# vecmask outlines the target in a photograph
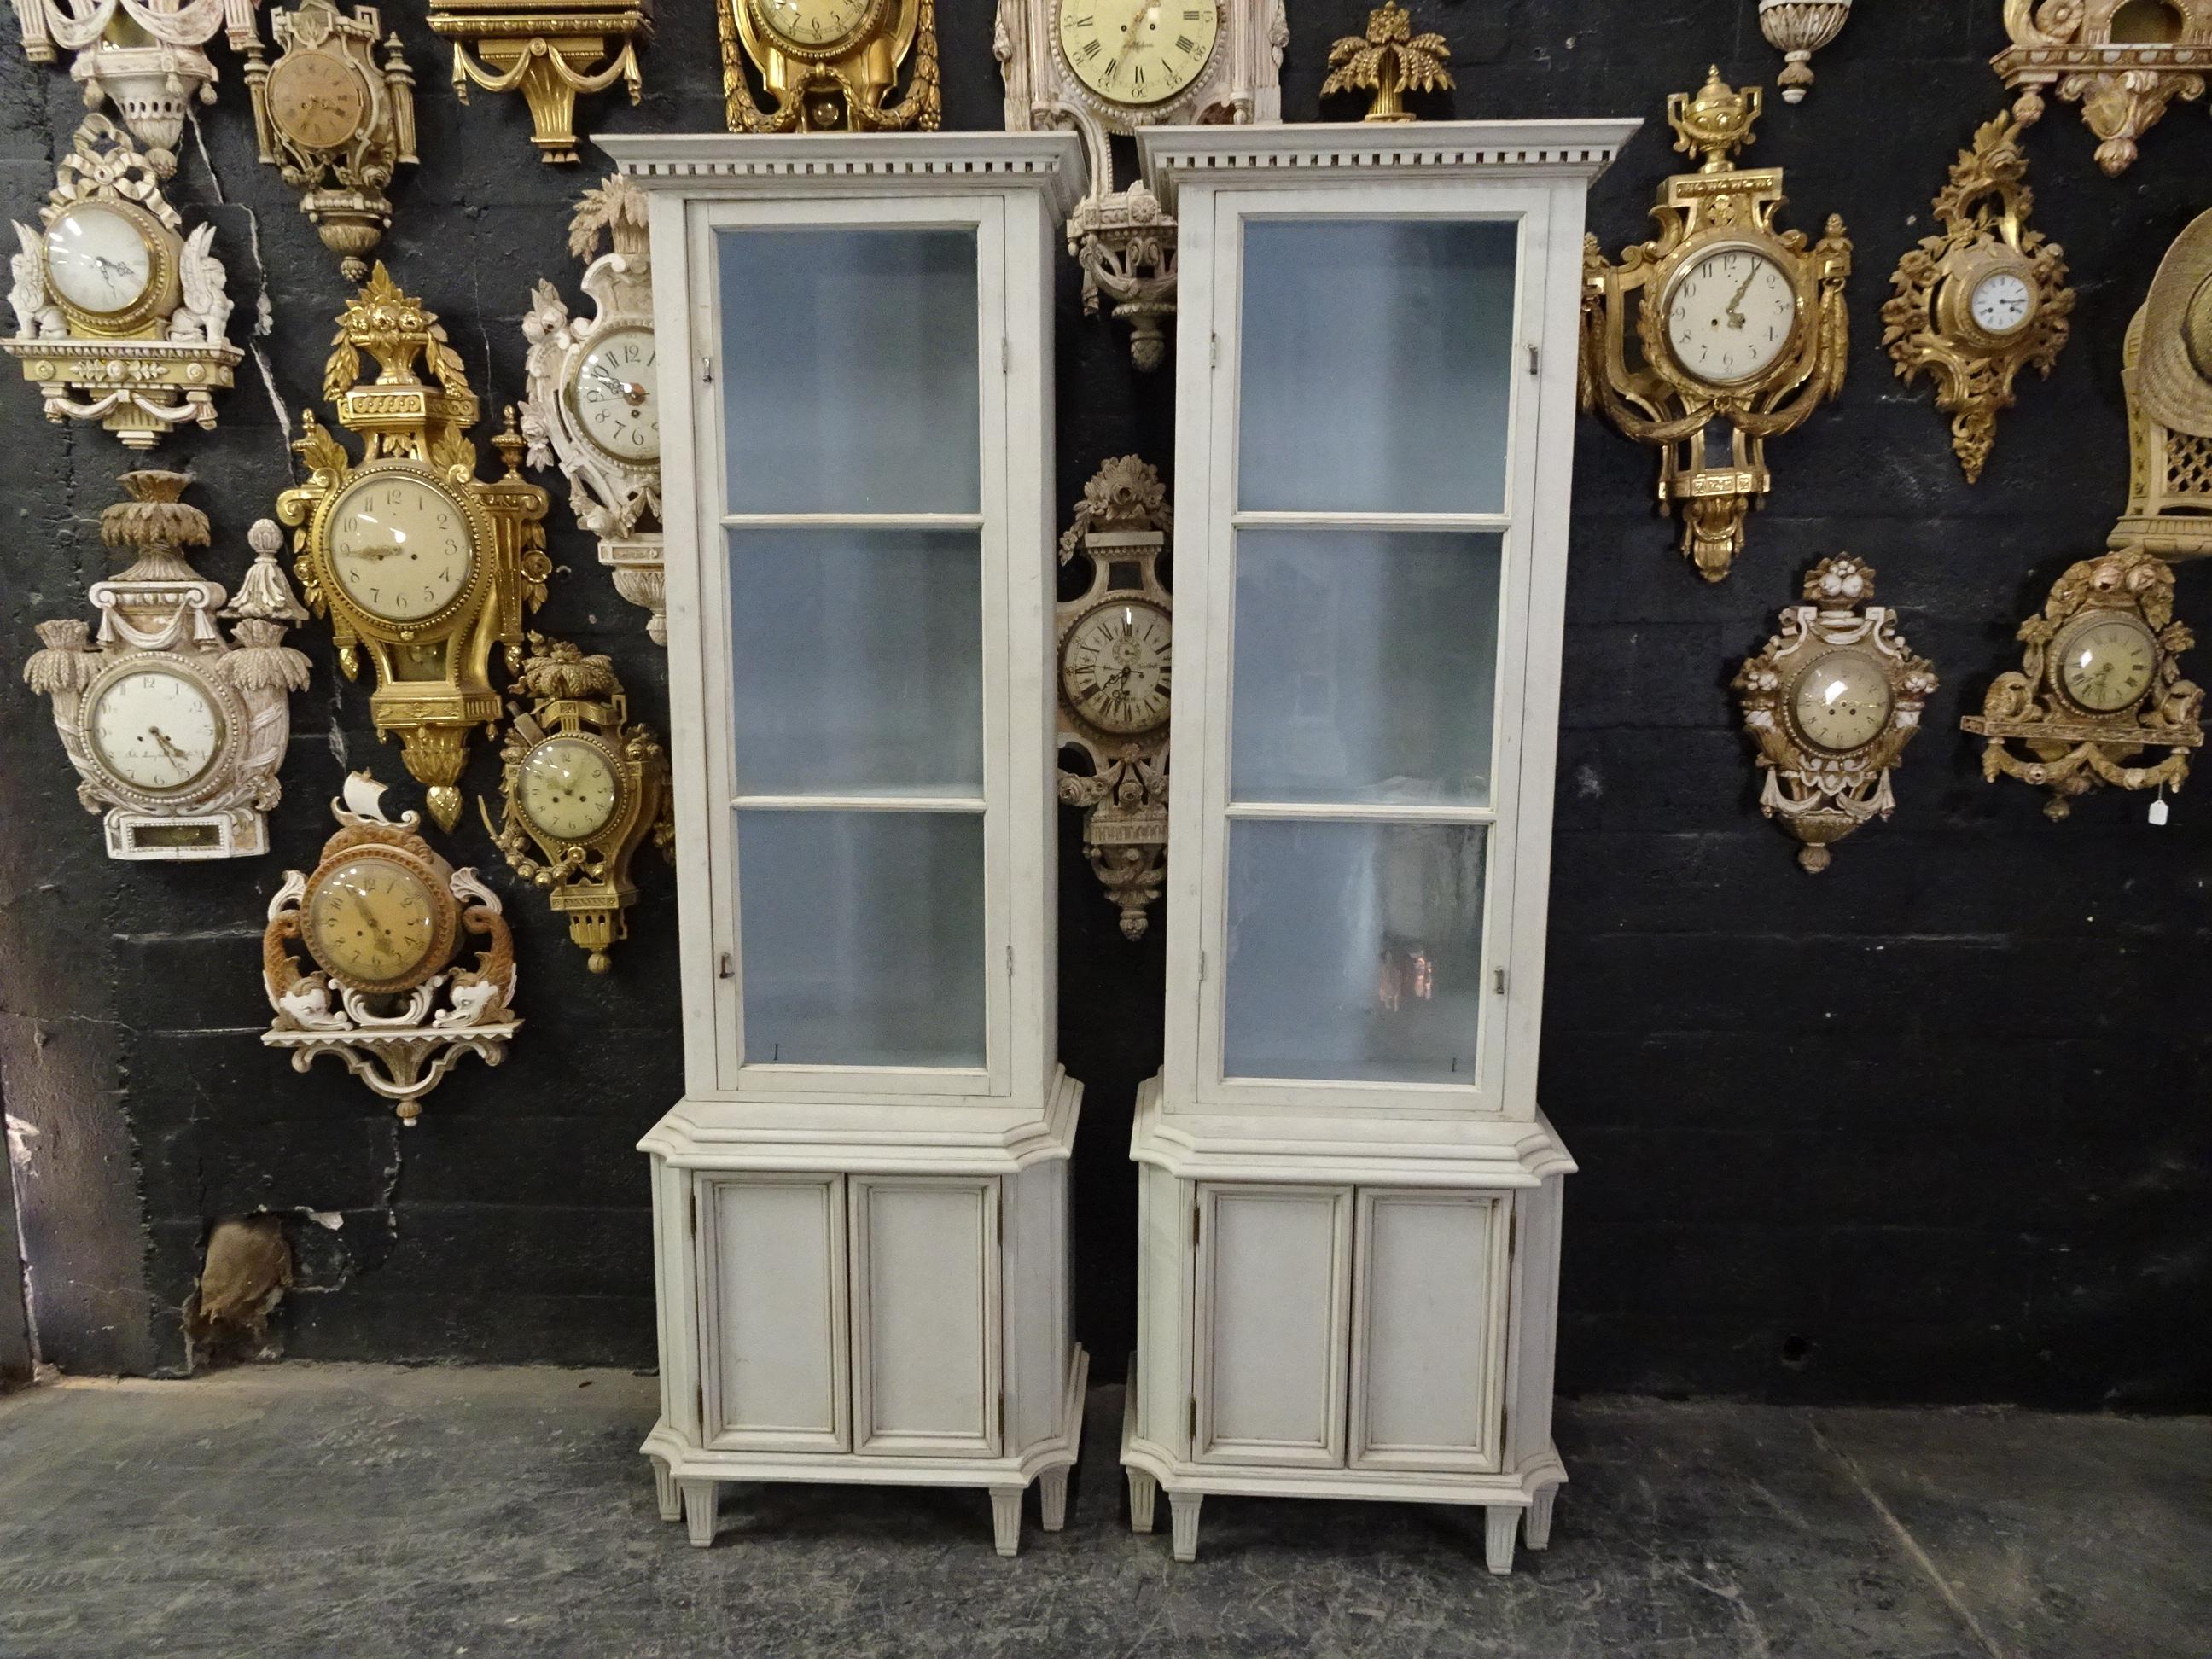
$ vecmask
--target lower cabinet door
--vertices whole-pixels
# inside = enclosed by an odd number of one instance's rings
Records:
[[[1507,1308],[1510,1199],[1502,1195],[1428,1190],[1362,1188],[1358,1193],[1351,1387],[1351,1464],[1378,1469],[1493,1470],[1500,1466]]]
[[[996,1456],[1000,1446],[1000,1256],[995,1181],[850,1176],[850,1218],[854,1256],[854,1407],[857,1450],[867,1454],[942,1456]]]
[[[1197,1461],[1301,1467],[1341,1467],[1345,1457],[1346,1315],[1352,1239],[1352,1191],[1348,1188],[1200,1183],[1198,1189],[1194,1452]]]
[[[697,1176],[698,1281],[702,1288],[702,1401],[706,1443],[724,1449],[843,1451],[852,1443],[847,1389],[848,1261],[844,1179],[836,1176]]]

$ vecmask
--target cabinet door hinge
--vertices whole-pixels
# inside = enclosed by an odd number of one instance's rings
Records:
[[[1527,345],[1528,362],[1528,372],[1532,377],[1540,374],[1540,349],[1539,345],[1532,343]]]
[[[1218,368],[1218,334],[1209,334],[1209,367]]]
[[[1006,970],[1009,977],[1012,978],[1015,975],[1016,955],[1014,947],[1009,944],[1006,951]]]
[[[1507,972],[1504,967],[1494,969],[1494,988],[1496,994],[1503,996],[1507,993]]]
[[[1188,1400],[1188,1434],[1194,1449],[1197,1433],[1198,1404],[1194,1394]]]
[[[1207,972],[1207,954],[1202,950],[1199,957],[1198,971],[1198,981],[1201,985],[1206,981]]]
[[[718,960],[718,978],[726,981],[735,978],[734,954],[726,951],[720,954]]]
[[[702,385],[713,385],[714,378],[712,356],[702,354],[700,360],[700,376]]]
[[[1001,343],[1001,364],[1002,374],[1010,374],[1012,368],[1012,355],[1010,337],[1002,336]]]

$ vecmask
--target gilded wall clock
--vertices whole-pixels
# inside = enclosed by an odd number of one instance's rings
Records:
[[[497,1066],[521,1020],[512,1006],[518,982],[513,941],[498,899],[469,869],[454,870],[417,832],[420,816],[410,811],[394,822],[381,809],[382,786],[367,773],[354,773],[331,808],[339,824],[313,872],[289,871],[270,904],[264,939],[263,983],[274,1018],[262,1043],[290,1053],[293,1068],[304,1073],[319,1054],[334,1054],[411,1126],[420,1115],[422,1099],[465,1054]],[[473,967],[458,967],[455,961],[470,937],[483,941]],[[304,963],[292,946],[295,940],[307,951]]]
[[[107,855],[123,860],[174,860],[253,856],[267,850],[265,815],[282,798],[276,775],[289,738],[289,696],[308,684],[307,658],[280,643],[289,627],[307,618],[275,561],[282,534],[263,520],[248,534],[257,556],[236,597],[192,569],[186,550],[210,543],[207,515],[180,499],[190,477],[173,471],[127,472],[120,480],[130,499],[102,512],[101,540],[131,560],[122,572],[90,587],[89,599],[100,616],[97,635],[74,618],[37,624],[43,647],[26,662],[26,681],[50,699],[64,749],[80,775],[79,798],[88,811],[103,814]],[[227,640],[221,620],[234,621]]]
[[[649,837],[665,857],[672,853],[674,834],[667,756],[650,729],[629,720],[626,694],[608,659],[534,634],[518,679],[530,706],[515,705],[501,750],[503,819],[494,837],[515,872],[546,891],[554,911],[568,916],[572,940],[588,953],[591,971],[606,972],[611,945],[628,936],[627,914],[638,895],[629,871],[633,858]]]
[[[1660,449],[1659,502],[1684,519],[1682,550],[1706,580],[1723,580],[1743,546],[1747,510],[1771,490],[1765,443],[1797,428],[1842,388],[1849,335],[1843,293],[1852,253],[1841,219],[1831,215],[1823,240],[1809,247],[1802,232],[1778,230],[1774,216],[1785,198],[1781,169],[1737,169],[1729,157],[1751,141],[1762,102],[1758,88],[1729,88],[1715,70],[1695,97],[1674,94],[1668,106],[1678,150],[1703,158],[1698,171],[1667,179],[1653,212],[1660,234],[1608,264],[1594,234],[1586,240],[1580,393],[1584,409],[1600,410],[1627,436]]]
[[[641,101],[642,82],[636,46],[653,34],[652,0],[429,0],[428,21],[433,33],[453,42],[453,83],[459,100],[466,104],[471,86],[495,93],[519,91],[525,100],[541,162],[574,165],[580,159],[574,119],[576,99],[622,83],[633,106]]]
[[[543,604],[552,566],[544,551],[545,493],[519,474],[524,443],[513,422],[493,442],[507,470],[495,481],[477,478],[477,450],[465,434],[479,413],[462,364],[434,314],[395,286],[380,262],[342,313],[324,385],[340,422],[364,437],[359,462],[307,411],[295,449],[311,472],[307,482],[278,497],[278,519],[296,529],[297,572],[311,609],[331,618],[342,672],[354,678],[365,650],[379,681],[370,705],[379,733],[400,732],[406,769],[425,787],[432,817],[447,830],[458,821],[470,729],[497,721],[501,703],[488,677],[493,647],[504,646],[510,672],[520,665],[523,611]],[[364,353],[382,370],[372,377],[362,369]]]
[[[744,132],[937,131],[941,112],[934,0],[718,0],[726,123],[730,131]],[[907,90],[895,98],[901,71],[907,71]],[[761,88],[756,97],[748,67]]]
[[[1912,653],[1899,633],[1894,611],[1874,604],[1875,571],[1859,561],[1841,556],[1820,562],[1804,580],[1802,603],[1781,612],[1778,630],[1759,655],[1747,660],[1734,682],[1764,777],[1760,810],[1800,841],[1799,864],[1815,874],[1829,866],[1832,845],[1875,817],[1889,817],[1895,807],[1892,775],[1905,747],[1919,731],[1927,698],[1938,686],[1931,664]]]
[[[527,392],[520,410],[530,465],[558,465],[571,483],[570,503],[580,527],[599,538],[599,562],[611,569],[617,592],[648,612],[647,633],[656,644],[666,645],[661,522],[659,378],[647,209],[643,193],[617,173],[585,193],[571,222],[569,251],[587,264],[580,283],[595,314],[574,318],[550,281],[538,283],[526,321]]]
[[[256,40],[248,50],[246,76],[252,102],[261,161],[277,167],[286,184],[301,192],[301,206],[326,247],[338,255],[345,280],[357,284],[368,275],[367,258],[392,224],[392,204],[386,193],[397,167],[417,162],[411,75],[396,32],[385,40],[382,60],[376,55],[382,21],[376,8],[360,4],[347,16],[329,0],[301,0],[294,9],[272,13],[271,33],[279,54],[271,64]]]
[[[1084,809],[1084,851],[1119,912],[1121,930],[1131,940],[1143,938],[1164,878],[1168,819],[1167,771],[1173,660],[1172,601],[1158,572],[1173,526],[1164,487],[1155,469],[1133,454],[1108,461],[1088,483],[1059,549],[1062,564],[1083,557],[1091,568],[1085,591],[1057,605],[1058,681],[1063,765],[1058,787],[1061,801]],[[1081,757],[1083,770],[1066,769],[1071,751]]]
[[[177,152],[192,101],[213,105],[218,73],[203,49],[220,29],[234,52],[247,52],[256,43],[254,14],[257,0],[13,0],[23,45],[32,62],[52,62],[58,48],[75,53],[70,76],[83,87],[87,104],[96,109],[106,100],[136,139],[158,177],[170,177],[177,164]]]
[[[0,346],[22,363],[25,379],[40,387],[49,421],[97,420],[130,448],[144,451],[179,424],[216,425],[213,392],[229,387],[242,352],[224,337],[230,311],[222,264],[213,256],[211,222],[185,234],[182,219],[161,194],[155,168],[130,133],[95,113],[78,128],[35,231],[18,221],[9,298],[17,319],[17,335]]]
[[[2161,259],[2146,301],[2130,324],[2123,345],[2123,380],[2128,407],[2131,460],[2128,505],[2108,539],[2116,550],[2136,546],[2169,560],[2212,556],[2212,211],[2188,224]]]
[[[2187,779],[2189,753],[2202,745],[2203,690],[2180,676],[2179,659],[2195,643],[2189,629],[2173,617],[2174,579],[2168,565],[2139,547],[2110,551],[2074,565],[2055,584],[2041,612],[2021,624],[2018,636],[2026,647],[2021,669],[1999,675],[1986,694],[1981,715],[1962,719],[1962,729],[1988,739],[1983,760],[1986,781],[2008,775],[2051,791],[2045,811],[2055,821],[2069,817],[2072,801],[2103,785],[2133,790],[2179,790]]]
[[[1176,288],[1176,223],[1140,181],[1117,190],[1110,138],[1160,125],[1271,122],[1280,120],[1279,65],[1288,35],[1282,0],[999,0],[994,48],[1004,80],[1006,125],[1010,131],[1071,126],[1084,137],[1091,186],[1067,224],[1069,247],[1083,271],[1085,309],[1131,325],[1133,358],[1139,369],[1154,370],[1164,362]]]
[[[2026,225],[2033,206],[2017,124],[2002,114],[1978,128],[1973,144],[1954,161],[1948,186],[1934,199],[1934,214],[1942,228],[1905,254],[1893,277],[1894,295],[1883,307],[1884,341],[1899,380],[1909,385],[1924,373],[1934,382],[1938,409],[1951,415],[1953,447],[1968,482],[1978,481],[1993,446],[1996,416],[2014,403],[2014,382],[2022,368],[2033,368],[2047,377],[2069,337],[2075,295],[2068,283],[2063,249]]]

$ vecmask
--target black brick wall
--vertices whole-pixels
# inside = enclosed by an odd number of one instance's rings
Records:
[[[1579,431],[1542,1097],[1583,1167],[1570,1187],[1559,1377],[1562,1389],[2203,1409],[2212,1398],[2206,1233],[2207,810],[2192,790],[2155,831],[2137,798],[2096,798],[2055,827],[2024,786],[1986,787],[1956,720],[2014,657],[2011,630],[2067,563],[2100,547],[2124,489],[2120,337],[2160,253],[2197,210],[2212,136],[2201,106],[2177,106],[2120,180],[2099,174],[2076,111],[2057,104],[2030,143],[2039,226],[2064,243],[2081,294],[2074,339],[2051,382],[2027,385],[1979,488],[1963,484],[1928,396],[1899,389],[1879,347],[1878,306],[1955,152],[2004,99],[1985,59],[2004,42],[1994,3],[1862,6],[1801,106],[1771,106],[1750,160],[1789,168],[1794,226],[1843,213],[1856,243],[1851,374],[1840,402],[1772,450],[1779,484],[1734,579],[1698,582],[1650,507],[1653,458],[1589,421]],[[303,1078],[258,1047],[258,924],[282,869],[311,862],[346,764],[407,783],[316,627],[269,859],[183,868],[107,864],[21,665],[36,619],[83,612],[83,588],[106,570],[95,523],[127,461],[108,437],[41,424],[28,387],[0,390],[1,678],[17,716],[0,727],[12,852],[0,869],[0,1054],[13,1112],[36,1100],[81,1174],[31,1201],[23,1230],[97,1264],[50,1276],[49,1357],[92,1368],[178,1365],[177,1317],[209,1217],[259,1207],[300,1212],[306,1285],[286,1316],[289,1352],[319,1357],[652,1363],[646,1168],[632,1143],[681,1091],[672,883],[656,864],[613,975],[592,979],[550,914],[499,872],[521,942],[526,1030],[498,1071],[465,1062],[410,1133],[328,1063]],[[1814,559],[1842,550],[1866,557],[1944,683],[1900,777],[1898,819],[1850,840],[1816,881],[1764,822],[1726,683]],[[1649,124],[1593,198],[1592,223],[1611,252],[1643,235],[1654,181],[1673,168],[1662,103],[1716,63],[1740,82],[1776,74],[1749,0],[1425,0],[1415,15],[1455,42],[1460,88],[1434,114],[1644,117]],[[416,5],[387,5],[416,64],[424,167],[401,179],[386,258],[445,320],[489,410],[520,392],[524,301],[540,275],[574,292],[566,216],[595,169],[541,167],[512,96],[457,105]],[[1133,1088],[1158,1060],[1162,952],[1123,942],[1075,847],[1062,826],[1063,1058],[1090,1086],[1077,1164],[1078,1330],[1110,1376],[1133,1325],[1133,1179],[1124,1152]],[[257,161],[236,63],[219,51],[226,80],[172,191],[190,217],[214,216],[242,328],[265,291],[274,327],[256,343],[290,420],[315,399],[341,281],[287,189]],[[1059,495],[1072,500],[1100,459],[1130,449],[1171,465],[1171,374],[1137,377],[1116,333],[1083,319],[1062,269]],[[248,525],[295,477],[267,386],[250,359],[215,431],[168,440],[157,459],[191,467],[220,541],[205,568],[234,581]],[[538,625],[616,655],[640,713],[665,728],[665,667],[546,481],[559,578]],[[586,130],[711,130],[720,124],[714,25],[706,0],[671,0],[647,58],[644,106],[593,100]],[[31,217],[80,110],[70,82],[0,51],[0,208]],[[1000,125],[989,0],[939,0],[949,125]],[[1293,0],[1284,107],[1312,118],[1329,40],[1364,23],[1367,0]],[[472,810],[448,843],[458,862],[496,863]],[[2212,628],[2212,582],[2183,573],[2184,610]],[[123,1212],[133,1146],[148,1249]],[[479,744],[471,792],[495,776]]]

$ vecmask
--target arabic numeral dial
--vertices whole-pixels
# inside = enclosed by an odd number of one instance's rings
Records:
[[[1669,289],[1665,308],[1668,343],[1678,366],[1696,379],[1717,386],[1737,385],[1753,380],[1769,369],[1788,348],[1797,330],[1798,295],[1789,273],[1767,252],[1747,246],[1711,249],[1683,267]]]
[[[131,787],[151,793],[181,790],[204,777],[222,750],[224,720],[211,696],[198,681],[173,669],[149,665],[118,674],[97,690],[87,714],[86,729],[94,755],[112,775]]]
[[[568,393],[578,428],[590,441],[614,459],[642,465],[657,465],[659,453],[659,422],[657,402],[657,359],[654,337],[648,327],[631,326],[611,330],[591,345],[578,362]]]
[[[364,476],[351,484],[331,504],[325,532],[330,564],[337,584],[355,604],[373,616],[398,624],[419,621],[445,610],[460,596],[474,574],[476,554],[470,521],[459,503],[431,481],[404,471]]]

